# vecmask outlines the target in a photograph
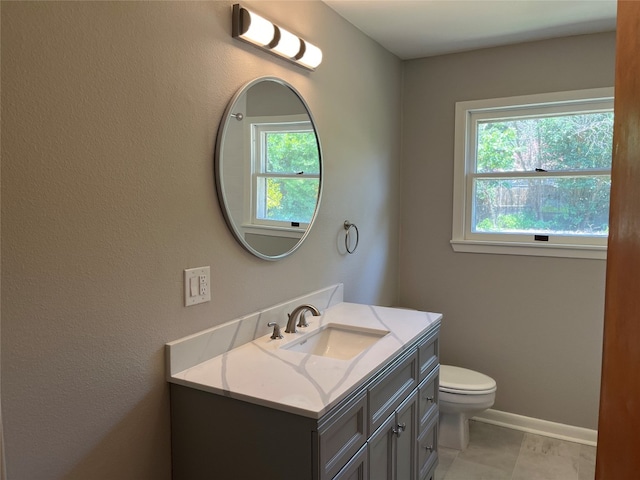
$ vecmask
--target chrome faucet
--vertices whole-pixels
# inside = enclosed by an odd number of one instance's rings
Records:
[[[296,317],[301,317],[297,325],[299,327],[304,327],[308,326],[308,325],[304,316],[304,312],[308,310],[312,313],[313,316],[321,316],[320,311],[314,306],[310,304],[306,304],[296,307],[288,316],[288,320],[286,328],[284,333],[296,333]]]

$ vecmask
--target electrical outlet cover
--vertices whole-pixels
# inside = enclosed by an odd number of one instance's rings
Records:
[[[207,302],[211,300],[210,289],[210,268],[209,266],[203,267],[187,269],[184,270],[184,284],[185,306],[190,306],[201,303]],[[191,288],[194,286],[198,286],[198,288]]]

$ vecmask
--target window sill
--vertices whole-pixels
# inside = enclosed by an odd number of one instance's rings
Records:
[[[305,232],[306,228],[288,227],[281,227],[250,224],[243,224],[242,227],[244,233],[259,235],[266,235],[280,237],[296,238],[300,239]]]
[[[578,258],[587,259],[606,260],[607,256],[607,246],[562,245],[558,244],[552,245],[532,245],[524,243],[516,243],[461,240],[451,240],[451,246],[455,252],[516,255],[556,257],[565,258]]]

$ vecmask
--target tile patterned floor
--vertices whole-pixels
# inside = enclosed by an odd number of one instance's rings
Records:
[[[470,443],[466,450],[461,452],[439,446],[439,465],[436,471],[436,480],[593,480],[595,475],[595,447],[578,444],[495,426],[475,421],[470,421]]]

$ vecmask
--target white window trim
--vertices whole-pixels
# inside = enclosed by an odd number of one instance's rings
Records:
[[[296,227],[292,226],[287,222],[263,220],[257,218],[254,194],[256,187],[256,170],[255,165],[256,155],[258,138],[254,135],[256,126],[278,125],[291,124],[295,125],[308,124],[313,131],[313,126],[307,114],[295,114],[293,115],[267,116],[254,116],[246,118],[244,135],[247,140],[246,145],[251,145],[248,155],[247,168],[247,173],[244,177],[245,181],[244,193],[245,197],[244,205],[245,205],[243,228],[245,233],[249,233],[296,238],[300,238],[308,227],[308,223],[302,222]],[[319,177],[319,175],[305,175],[305,177]]]
[[[611,109],[613,103],[614,89],[610,87],[493,99],[457,102],[455,109],[454,181],[453,190],[453,218],[451,246],[457,252],[559,257],[572,258],[601,259],[606,260],[606,241],[601,245],[592,245],[564,243],[537,243],[489,240],[479,240],[468,232],[467,227],[471,213],[471,198],[467,186],[468,163],[471,142],[475,141],[471,134],[472,115],[477,116],[480,111],[484,118],[500,117],[509,111],[542,104],[558,104],[562,109],[573,104],[589,104],[596,109],[607,103]]]

